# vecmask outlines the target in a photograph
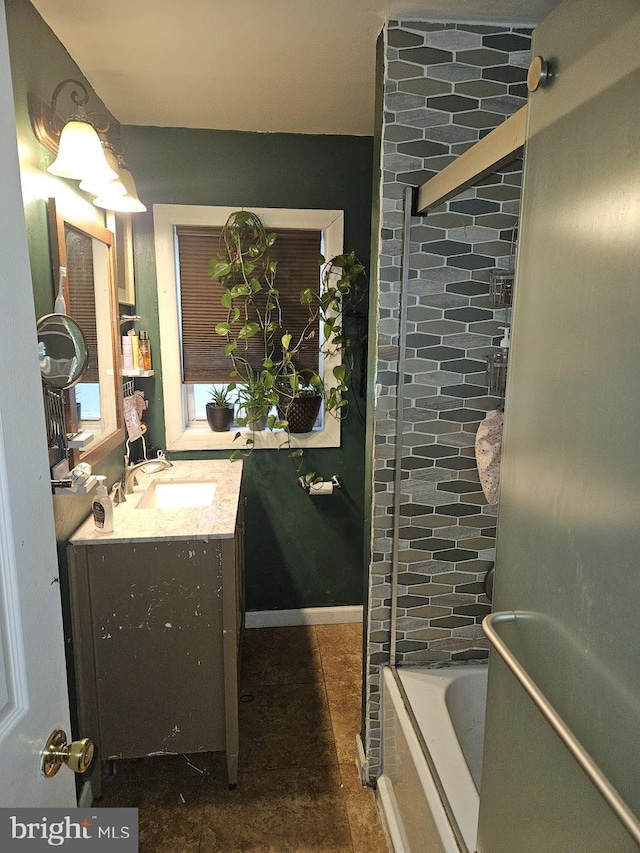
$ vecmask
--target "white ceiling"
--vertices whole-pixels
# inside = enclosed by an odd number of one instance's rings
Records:
[[[31,0],[112,113],[123,124],[280,132],[370,135],[373,131],[375,59],[375,41],[386,17],[434,20],[537,24],[560,0],[268,0],[110,0],[109,4],[86,0]]]

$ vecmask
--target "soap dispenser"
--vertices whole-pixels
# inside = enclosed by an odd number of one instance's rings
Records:
[[[96,494],[92,504],[92,510],[94,521],[94,525],[96,530],[103,533],[108,533],[114,531],[113,522],[113,504],[108,494],[107,489],[105,484],[106,476],[99,475],[95,478],[99,481],[96,490]]]
[[[510,342],[510,326],[501,326],[497,328],[504,329],[504,336],[500,342],[500,349],[491,355],[487,356],[487,367],[490,393],[504,397],[506,388],[506,381]]]

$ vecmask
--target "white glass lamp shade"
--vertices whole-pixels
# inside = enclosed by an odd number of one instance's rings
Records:
[[[118,176],[107,163],[99,137],[92,125],[87,122],[74,119],[66,123],[61,133],[58,152],[56,159],[48,168],[48,172],[61,177],[82,180],[86,178],[99,178],[105,180],[115,180]]]
[[[121,196],[104,196],[94,199],[94,204],[99,207],[119,212],[143,212],[147,210],[146,206],[140,201],[132,174],[126,167],[120,166],[119,170],[120,174],[120,178],[126,189],[126,194]]]
[[[92,176],[84,179],[80,184],[80,189],[93,195],[109,198],[119,195],[125,195],[127,191],[119,175],[119,168],[117,160],[112,150],[103,146],[103,150],[107,164],[116,175],[116,179],[106,179],[102,176]]]

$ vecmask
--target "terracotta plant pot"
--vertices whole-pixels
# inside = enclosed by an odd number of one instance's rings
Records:
[[[234,410],[230,407],[218,407],[211,403],[206,403],[206,414],[208,423],[212,431],[221,432],[228,431],[233,423],[234,415]]]
[[[316,421],[322,400],[321,395],[304,395],[292,398],[287,404],[277,406],[280,418],[288,420],[289,425],[289,432],[293,434],[307,433],[311,431]]]

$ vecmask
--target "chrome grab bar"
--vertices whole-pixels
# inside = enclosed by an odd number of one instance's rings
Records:
[[[524,618],[529,617],[529,613],[514,611],[504,611],[490,614],[483,619],[482,628],[489,641],[563,743],[635,842],[640,846],[640,822],[586,750],[498,634],[496,628],[503,623],[515,622],[519,616]]]

